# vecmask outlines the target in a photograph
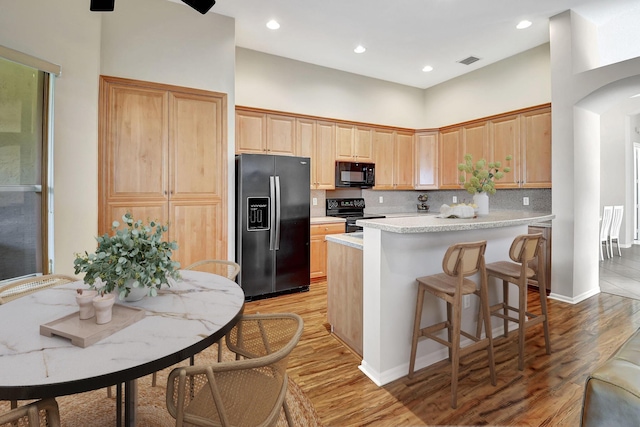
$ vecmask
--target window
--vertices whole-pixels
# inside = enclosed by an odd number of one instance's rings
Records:
[[[51,109],[49,105],[51,73],[41,70],[36,61],[35,67],[28,64],[31,57],[21,54],[17,63],[10,54],[15,52],[0,46],[0,281],[21,277],[49,273],[50,212],[49,157],[50,149],[49,126]]]

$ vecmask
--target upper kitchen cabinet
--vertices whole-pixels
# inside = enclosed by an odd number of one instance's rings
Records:
[[[439,189],[460,189],[461,187],[459,178],[460,174],[458,170],[458,164],[462,162],[464,154],[461,153],[462,131],[461,127],[455,127],[439,131]]]
[[[414,188],[420,190],[438,189],[438,131],[420,131],[415,134],[414,150],[415,166],[415,175]]]
[[[236,112],[236,153],[270,154],[277,155],[295,155],[296,141],[296,117],[261,112],[257,111],[238,109],[237,107]]]
[[[373,162],[372,135],[372,129],[365,127],[343,124],[336,124],[336,160],[341,161],[368,162]]]
[[[409,132],[388,130],[384,129],[374,129],[373,134],[374,154],[374,158],[376,166],[376,184],[374,188],[379,190],[388,189],[413,189],[414,171],[414,156],[413,133]]]
[[[301,156],[311,158],[310,179],[311,189],[335,189],[335,151],[334,124],[329,122],[317,121],[312,119],[298,118],[296,121],[297,145],[297,153]]]
[[[494,161],[500,161],[503,167],[507,166],[511,168],[510,172],[505,174],[500,180],[496,181],[496,188],[518,188],[520,185],[521,166],[518,160],[520,157],[520,119],[519,115],[511,115],[493,119],[489,122],[490,132],[490,158]],[[512,155],[512,161],[506,161],[506,157]]]
[[[491,140],[490,149],[494,161],[500,161],[513,169],[510,173],[505,174],[504,178],[496,182],[496,188],[551,188],[551,112],[550,107],[542,107],[514,114],[491,120]],[[506,155],[512,155],[514,159],[510,162],[505,162]]]
[[[551,176],[551,107],[541,109],[523,113],[521,115],[521,152],[520,156],[521,174],[520,183],[523,188],[551,188],[552,183]]]

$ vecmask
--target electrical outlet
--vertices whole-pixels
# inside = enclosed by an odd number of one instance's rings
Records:
[[[529,197],[523,197],[523,204],[524,206],[528,206],[529,204]]]
[[[453,196],[452,199],[452,203],[457,203],[457,196]]]
[[[463,298],[463,308],[465,309],[470,307],[470,295],[464,295]]]
[[[314,197],[312,200],[312,202],[313,206],[317,206],[318,202],[317,198]]]
[[[383,203],[383,196],[379,196],[379,203]]]

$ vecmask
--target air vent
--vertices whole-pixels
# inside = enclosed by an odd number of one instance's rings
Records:
[[[469,65],[481,59],[473,56],[469,56],[469,57],[459,61],[458,62],[465,65]]]

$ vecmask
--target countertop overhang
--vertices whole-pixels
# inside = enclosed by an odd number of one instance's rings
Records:
[[[355,224],[366,228],[371,228],[389,232],[402,234],[473,230],[533,224],[554,219],[555,215],[551,213],[509,210],[490,211],[489,215],[466,219],[454,218],[442,218],[438,215],[419,215],[407,217],[358,220]]]

